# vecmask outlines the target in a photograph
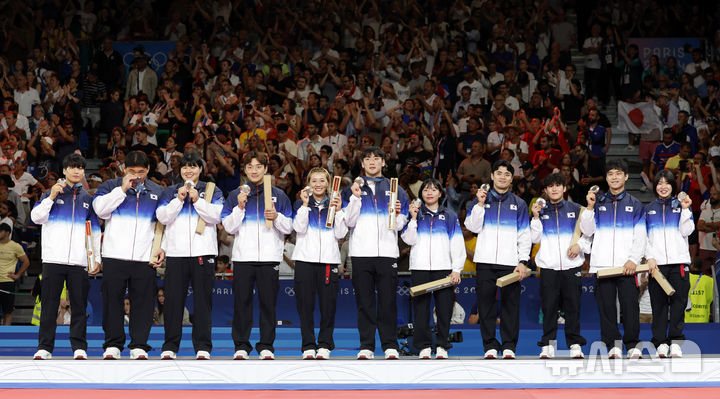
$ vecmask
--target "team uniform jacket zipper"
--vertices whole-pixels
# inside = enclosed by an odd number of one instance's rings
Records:
[[[612,245],[613,249],[612,254],[612,265],[614,268],[615,264],[615,243],[616,245],[615,239],[616,225],[617,205],[617,201],[615,198],[613,201],[614,212],[613,221],[613,232]]]
[[[139,200],[140,192],[136,192],[136,199],[135,220],[135,225],[133,238],[132,255],[132,259],[134,259],[134,251],[136,242],[137,230],[138,221],[139,207]],[[158,223],[160,222],[155,222]]]
[[[499,235],[500,217],[500,213],[502,202],[502,200],[499,200],[498,203],[497,219],[496,228],[496,244],[498,245],[495,245],[496,249],[495,260],[495,264],[499,263],[498,262],[498,257],[499,239]]]
[[[319,246],[318,259],[318,263],[322,263],[322,235],[321,212],[321,208],[318,207],[318,240]]]
[[[562,259],[562,249],[560,241],[559,216],[558,208],[557,204],[554,204],[555,206],[556,225],[557,231],[557,237],[559,256],[560,270],[563,270]]]
[[[257,224],[256,222],[257,232],[257,261],[260,262],[260,238],[259,205],[259,185],[256,185],[256,216]]]
[[[665,262],[669,264],[669,259],[667,251],[667,247],[666,226],[666,220],[665,216],[666,208],[666,204],[663,204],[663,214],[662,218],[663,222],[663,236],[664,240],[663,245],[665,249],[665,257],[666,255]]]
[[[430,226],[430,234],[429,253],[429,258],[430,270],[432,270],[432,245],[433,229],[434,219],[434,215],[431,215]]]
[[[77,193],[74,189],[73,191],[72,211],[71,220],[70,242],[71,243],[72,243],[72,238],[74,230],[75,205],[75,204]],[[72,245],[68,246],[68,259],[67,263],[71,265],[70,259],[71,255],[71,251]]]

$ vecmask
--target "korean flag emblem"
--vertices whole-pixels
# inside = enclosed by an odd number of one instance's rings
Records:
[[[511,210],[517,210],[517,205],[515,204],[510,204],[510,206],[509,206]]]
[[[88,209],[89,209],[89,204],[84,202],[83,204],[83,208]]]
[[[158,196],[155,194],[150,194],[150,198],[153,200],[158,200]]]
[[[574,218],[576,217],[574,212],[571,212],[567,213],[567,218]]]
[[[439,220],[445,220],[445,215],[439,215]]]
[[[633,212],[633,208],[634,210],[633,206],[626,206],[625,209],[626,212]]]

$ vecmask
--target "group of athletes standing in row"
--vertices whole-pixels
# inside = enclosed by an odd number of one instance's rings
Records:
[[[197,359],[210,359],[212,302],[218,223],[236,238],[232,249],[234,310],[231,332],[235,347],[234,360],[248,359],[253,347],[250,342],[255,288],[259,303],[260,340],[253,346],[261,359],[274,359],[279,264],[282,260],[285,236],[296,230],[294,289],[301,323],[302,359],[328,359],[334,347],[333,332],[338,290],[339,240],[348,234],[360,338],[359,359],[374,359],[376,329],[386,359],[398,359],[396,290],[398,249],[397,234],[411,247],[410,266],[413,286],[449,276],[458,285],[466,254],[458,216],[441,204],[444,193],[440,182],[428,178],[420,188],[422,202],[409,203],[405,190],[391,191],[390,180],[382,176],[385,154],[375,146],[362,151],[362,176],[336,196],[330,192],[331,179],[325,168],[312,169],[294,207],[283,191],[271,186],[272,207],[266,207],[264,180],[268,163],[264,153],[249,152],[241,162],[248,182],[225,197],[217,190],[207,199],[201,157],[190,152],[181,159],[182,183],[164,189],[146,178],[150,167],[146,154],[137,151],[127,154],[124,177],[103,182],[93,198],[81,186],[86,161],[78,154],[69,155],[63,162],[64,181],[50,188],[34,206],[30,217],[42,227],[42,310],[36,359],[50,359],[54,346],[57,311],[63,284],[67,284],[71,309],[70,339],[75,359],[87,359],[86,316],[89,276],[100,268],[89,269],[85,225],[90,220],[93,263],[102,264],[104,359],[119,359],[125,343],[123,301],[127,291],[131,302],[129,346],[131,359],[148,359],[148,341],[153,315],[157,267],[166,262],[164,320],[165,338],[160,359],[175,359],[181,342],[183,311],[189,283],[193,288],[194,316],[192,339]],[[622,266],[624,275],[596,280],[595,292],[601,325],[601,337],[611,358],[622,356],[622,341],[630,358],[640,358],[637,265],[645,258],[652,274],[660,270],[678,292],[668,297],[653,278],[649,284],[653,312],[652,341],[661,357],[681,356],[685,309],[689,287],[689,254],[687,238],[694,229],[689,197],[676,198],[675,178],[668,172],[658,172],[654,183],[657,199],[645,206],[624,190],[628,172],[623,162],[607,162],[608,193],[588,192],[586,209],[564,199],[565,178],[553,173],[544,180],[546,201],[535,201],[529,213],[527,203],[511,192],[514,169],[502,159],[492,164],[492,185],[479,189],[468,210],[464,225],[478,237],[473,260],[477,265],[477,304],[485,358],[514,358],[519,333],[520,283],[512,283],[500,289],[500,340],[496,340],[497,279],[514,271],[527,278],[532,243],[542,243],[534,261],[540,269],[544,335],[539,342],[542,358],[553,358],[559,308],[564,309],[566,342],[572,358],[582,358],[585,340],[580,333],[581,266],[590,253],[590,272]],[[448,358],[450,322],[454,303],[452,286],[414,298],[414,346],[420,350],[420,358],[432,357],[431,294],[434,298],[437,317],[436,359]],[[160,251],[151,254],[155,223],[166,225]],[[321,316],[319,334],[315,337],[313,313],[317,296]],[[616,296],[623,314],[624,334],[621,338],[617,322]],[[574,245],[573,232],[578,222],[583,235]],[[200,235],[195,230],[201,218],[207,226]],[[105,221],[101,251],[99,218]],[[396,214],[393,230],[388,224],[388,215]]]

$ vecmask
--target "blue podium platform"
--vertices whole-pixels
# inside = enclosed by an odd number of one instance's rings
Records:
[[[0,357],[31,357],[36,350],[37,342],[37,326],[0,326]],[[698,347],[703,355],[710,354],[720,354],[720,324],[688,324],[685,329],[686,339]],[[456,357],[477,357],[484,353],[478,325],[456,325],[450,331],[462,331],[464,342],[454,343],[449,355]],[[275,344],[276,355],[280,357],[300,357],[300,330],[296,327],[288,327],[278,326]],[[356,356],[360,339],[355,328],[336,328],[334,335],[336,348],[333,352],[333,357]],[[234,352],[234,347],[230,327],[213,327],[213,359],[230,358]],[[539,350],[537,343],[542,334],[541,328],[529,329],[521,329],[516,354],[520,356],[537,356]],[[101,327],[91,325],[87,330],[88,354],[91,358],[101,357],[104,335]],[[55,357],[71,356],[72,352],[68,338],[69,326],[57,326]],[[149,353],[151,357],[160,355],[164,332],[163,326],[153,326],[149,338],[149,344],[153,348]],[[185,325],[179,356],[194,356],[191,337],[191,327]],[[600,338],[599,329],[585,329],[581,332],[589,343],[583,350],[587,353],[595,342],[599,342]],[[640,337],[644,342],[646,353],[651,353],[655,350],[650,343],[651,333],[649,324],[642,324]],[[561,325],[558,332],[558,349],[566,349],[563,328]],[[251,343],[256,342],[259,336],[258,328],[253,328],[251,336]],[[376,356],[383,355],[377,338]],[[125,349],[122,356],[127,356],[129,350]]]

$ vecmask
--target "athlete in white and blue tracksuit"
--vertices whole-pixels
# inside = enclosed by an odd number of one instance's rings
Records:
[[[87,319],[85,312],[89,290],[88,271],[88,256],[86,244],[86,221],[91,221],[92,252],[93,260],[98,266],[101,262],[100,253],[100,239],[101,235],[99,222],[91,206],[92,196],[84,190],[80,182],[84,176],[85,160],[80,154],[69,154],[63,161],[63,170],[66,181],[65,185],[58,183],[45,192],[32,210],[30,215],[33,222],[41,226],[42,258],[42,278],[41,301],[43,305],[38,334],[38,351],[43,350],[52,353],[55,343],[57,311],[63,286],[67,284],[71,309],[70,341],[73,351],[87,349],[86,333]],[[98,271],[96,267],[93,273]]]
[[[321,168],[315,168],[309,172],[307,181],[313,194],[309,195],[303,190],[300,194],[300,200],[295,201],[293,227],[297,234],[292,259],[295,263],[294,288],[301,329],[303,358],[306,358],[306,351],[311,351],[324,359],[335,346],[333,336],[338,290],[338,266],[341,262],[338,240],[344,238],[348,231],[344,221],[344,212],[340,209],[336,211],[332,227],[326,227],[326,222],[331,204],[330,198],[326,195],[330,180],[328,172]],[[319,299],[320,326],[316,343],[314,327],[315,296]],[[338,196],[335,202],[338,208],[342,201]]]
[[[216,187],[209,202],[206,196],[207,183],[199,180],[203,167],[202,159],[195,153],[186,153],[180,161],[180,173],[184,181],[192,182],[190,188],[183,183],[171,186],[163,191],[156,213],[158,221],[166,226],[162,246],[166,254],[166,267],[164,283],[165,294],[164,317],[165,341],[161,358],[174,359],[181,343],[183,314],[189,283],[193,287],[194,313],[192,339],[194,348],[199,358],[207,359],[212,348],[211,332],[212,326],[212,297],[215,279],[215,257],[218,253],[217,232],[216,225],[221,222],[220,216],[224,202],[224,198],[220,189]],[[201,217],[205,224],[205,228],[202,234],[195,233]]]
[[[519,335],[519,304],[521,288],[519,283],[510,284],[501,289],[501,317],[500,332],[502,344],[496,339],[497,294],[496,279],[515,271],[520,273],[523,277],[529,274],[528,263],[531,246],[531,240],[529,226],[529,214],[527,204],[519,197],[510,191],[514,169],[507,161],[495,161],[492,170],[493,187],[486,194],[482,189],[478,190],[477,197],[468,207],[465,225],[470,231],[478,234],[473,260],[477,265],[477,284],[476,288],[480,327],[487,358],[497,357],[497,352],[502,349],[504,357],[513,358]]]
[[[565,334],[567,346],[572,349],[573,345],[583,346],[587,343],[580,333],[580,299],[582,291],[581,268],[585,260],[584,252],[590,252],[590,243],[587,238],[581,237],[576,244],[571,245],[574,233],[582,207],[577,204],[563,199],[565,188],[565,176],[556,172],[544,178],[545,194],[551,200],[542,208],[536,201],[532,208],[533,217],[530,224],[532,243],[540,243],[540,247],[535,257],[535,264],[542,269],[540,276],[540,290],[542,301],[543,323],[543,335],[537,346],[544,348],[541,356],[552,357],[555,350],[549,351],[550,342],[556,340],[558,323],[558,312],[562,309],[565,315]],[[575,356],[581,357],[581,353]]]
[[[273,358],[276,323],[276,306],[279,287],[279,265],[283,258],[284,236],[292,232],[292,207],[288,198],[283,191],[276,187],[271,188],[273,209],[265,209],[263,177],[267,170],[267,158],[262,153],[250,152],[243,159],[245,173],[249,181],[250,192],[246,194],[239,188],[230,192],[225,202],[221,215],[222,223],[228,234],[235,236],[231,259],[233,263],[234,275],[233,283],[234,307],[232,334],[236,351],[234,359],[246,359],[252,347],[249,341],[252,324],[252,309],[254,290],[257,283],[257,291],[260,307],[260,341],[254,346],[258,353],[269,351],[267,356],[261,355],[263,359]],[[266,227],[266,219],[272,221],[272,227]]]
[[[675,341],[681,341],[685,339],[683,332],[688,293],[690,289],[689,274],[689,265],[691,261],[688,244],[688,237],[695,229],[691,208],[692,201],[688,195],[682,200],[673,197],[676,185],[674,176],[671,172],[663,170],[657,174],[654,183],[657,199],[644,207],[644,217],[647,236],[647,243],[645,249],[645,257],[652,273],[656,267],[664,275],[677,292],[669,298],[654,278],[650,280],[648,288],[650,295],[653,316],[652,323],[653,343],[662,357],[667,356],[667,348],[659,349],[662,344],[669,346]]]
[[[639,314],[638,285],[634,269],[643,257],[646,238],[642,203],[624,190],[627,177],[625,162],[608,162],[606,176],[610,193],[588,193],[588,208],[581,216],[581,230],[584,235],[593,237],[593,241],[590,262],[590,272],[594,273],[603,268],[624,267],[627,274],[616,277],[596,279],[595,293],[601,324],[601,339],[609,350],[609,357],[618,357],[621,353],[621,345],[615,345],[622,338],[630,356],[639,356],[637,346],[639,342]],[[621,338],[617,322],[616,296],[618,298],[623,319],[624,334]]]
[[[163,188],[146,178],[149,168],[149,161],[144,152],[132,151],[127,155],[125,165],[125,177],[109,180],[100,185],[93,200],[93,207],[99,218],[105,220],[105,228],[102,248],[103,270],[102,290],[103,294],[103,327],[105,334],[105,358],[117,358],[125,343],[124,322],[124,297],[127,289],[132,306],[129,329],[131,341],[128,346],[131,350],[131,357],[139,359],[147,358],[147,352],[150,348],[147,341],[152,323],[156,289],[156,273],[154,267],[159,267],[165,255],[161,250],[159,262],[150,265],[152,247],[155,225],[157,221],[155,214]]]
[[[413,287],[450,276],[454,285],[459,283],[466,256],[463,234],[456,214],[438,203],[443,192],[441,183],[434,179],[428,179],[420,186],[420,192],[425,203],[418,208],[414,204],[410,205],[410,220],[400,237],[411,247],[409,264]],[[437,346],[448,350],[451,346],[448,339],[451,319],[455,300],[454,287],[451,286],[428,294],[413,297],[414,325],[413,345],[420,350],[430,348],[433,342],[430,325],[431,309],[431,300],[434,296],[437,319]],[[439,358],[447,357],[440,351]]]
[[[384,164],[385,153],[377,147],[368,147],[361,155],[364,175],[360,176],[364,182],[361,188],[356,182],[343,190],[342,195],[346,225],[350,228],[349,247],[349,254],[352,258],[352,280],[355,293],[358,312],[358,328],[360,336],[360,359],[367,359],[375,349],[375,330],[379,332],[382,349],[386,351],[386,357],[392,359],[397,358],[397,308],[396,303],[397,279],[397,259],[399,254],[397,233],[401,231],[407,221],[408,199],[406,192],[399,186],[397,200],[400,206],[394,230],[389,229],[388,218],[391,195],[389,179],[382,177],[381,171]]]

